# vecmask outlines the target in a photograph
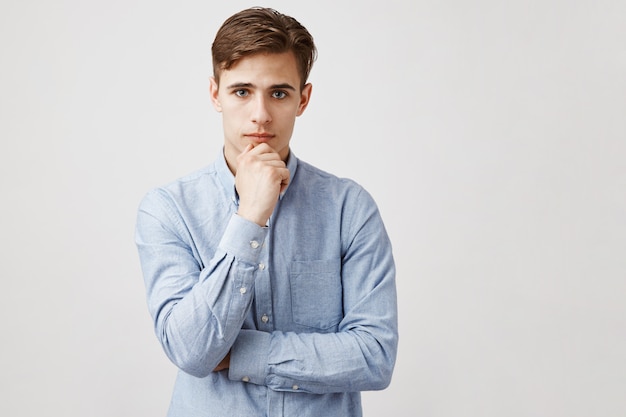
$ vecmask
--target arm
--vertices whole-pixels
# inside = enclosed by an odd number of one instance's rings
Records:
[[[156,334],[170,360],[183,371],[198,377],[204,377],[214,370],[219,371],[228,367],[230,348],[236,338],[252,302],[259,255],[267,233],[265,225],[274,208],[280,191],[289,183],[289,172],[276,152],[266,145],[255,146],[249,145],[237,160],[236,186],[240,196],[238,214],[230,216],[222,212],[224,207],[217,208],[205,226],[217,233],[222,224],[227,224],[219,242],[212,242],[216,246],[212,259],[204,266],[195,247],[210,244],[205,241],[195,242],[172,198],[162,189],[148,194],[141,203],[137,219],[136,240],[144,275],[150,312],[154,320]]]
[[[382,389],[389,385],[395,362],[398,341],[395,278],[395,269],[391,247],[381,219],[371,197],[366,193],[361,193],[349,212],[355,212],[349,227],[351,238],[342,260],[342,276],[344,316],[336,333],[293,333],[281,332],[265,333],[253,330],[241,330],[231,350],[229,378],[267,386],[274,390],[316,393],[345,392]]]
[[[157,336],[166,354],[177,367],[194,376],[203,377],[209,374],[227,354],[240,329],[245,316],[250,307],[254,291],[254,279],[258,261],[258,251],[267,233],[265,229],[235,215],[231,217],[225,216],[226,227],[212,259],[202,266],[194,241],[168,194],[159,189],[148,194],[141,203],[137,217],[136,240],[145,281],[149,310],[153,319]],[[250,245],[256,241],[260,245]]]

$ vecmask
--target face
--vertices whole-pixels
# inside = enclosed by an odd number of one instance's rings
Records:
[[[284,162],[289,154],[289,145],[295,122],[295,118],[303,113],[309,101],[312,86],[308,84],[300,91],[301,82],[295,58],[292,52],[278,54],[257,54],[242,58],[229,69],[221,71],[219,84],[211,77],[210,91],[213,104],[216,110],[222,114],[225,144],[224,148],[225,156],[231,170],[236,174],[236,158],[248,144],[266,143],[278,153]]]

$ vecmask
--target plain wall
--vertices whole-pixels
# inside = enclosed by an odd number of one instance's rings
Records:
[[[377,201],[391,237],[397,262],[401,340],[397,366],[391,386],[385,391],[364,394],[365,416],[509,416],[625,416],[626,408],[626,1],[325,1],[296,2],[284,0],[263,3],[298,18],[315,36],[320,53],[310,79],[314,86],[311,105],[297,122],[291,148],[299,158],[363,184]],[[157,342],[146,307],[142,277],[133,238],[137,204],[146,191],[211,163],[222,149],[221,120],[209,102],[210,46],[219,25],[233,13],[256,3],[242,2],[115,0],[109,1],[4,1],[0,6],[0,183],[1,277],[0,416],[124,417],[165,415],[175,372]]]

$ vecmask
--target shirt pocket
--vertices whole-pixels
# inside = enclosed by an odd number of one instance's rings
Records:
[[[291,263],[290,278],[292,309],[293,320],[296,324],[321,330],[334,329],[343,317],[343,300],[341,280],[341,269],[339,260],[319,260],[317,261],[295,261]]]

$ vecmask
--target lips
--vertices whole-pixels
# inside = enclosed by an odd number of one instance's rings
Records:
[[[256,142],[266,142],[270,140],[274,137],[274,135],[269,133],[252,133],[250,134],[246,134],[245,136]]]

